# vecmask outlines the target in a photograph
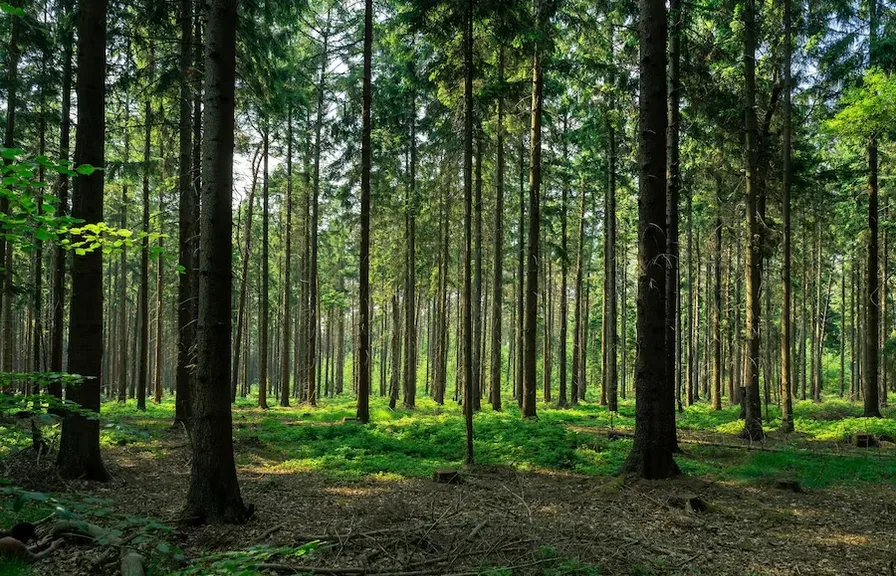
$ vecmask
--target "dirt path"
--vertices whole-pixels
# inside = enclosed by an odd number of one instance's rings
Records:
[[[896,554],[896,487],[844,488],[793,492],[743,484],[711,483],[695,477],[663,482],[623,482],[621,478],[600,478],[558,473],[519,473],[508,469],[476,468],[459,487],[417,479],[370,478],[359,482],[338,482],[321,473],[290,472],[254,464],[239,468],[244,500],[257,506],[256,517],[247,526],[186,528],[181,546],[189,559],[213,551],[237,550],[254,545],[297,546],[313,539],[326,540],[307,564],[341,568],[366,567],[373,572],[462,573],[490,566],[512,567],[504,573],[523,574],[564,574],[639,575],[884,575]],[[113,448],[104,453],[115,479],[108,485],[77,484],[70,488],[113,501],[118,512],[167,520],[177,519],[184,499],[189,472],[188,451],[182,438],[171,437],[154,444],[153,452],[130,446]],[[39,574],[88,573],[68,556],[66,562],[40,565]],[[708,506],[704,511],[681,510],[678,497],[695,496]],[[570,559],[598,567],[599,572],[577,571]],[[238,445],[238,450],[252,462],[252,446]]]

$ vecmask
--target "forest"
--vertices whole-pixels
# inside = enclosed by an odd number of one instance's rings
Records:
[[[896,413],[887,396],[896,392],[896,187],[896,3],[877,0],[0,0],[0,157],[0,576],[104,575],[558,576],[896,575]]]

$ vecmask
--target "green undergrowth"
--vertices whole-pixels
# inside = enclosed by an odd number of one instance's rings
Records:
[[[260,410],[252,399],[239,399],[233,411],[234,437],[238,464],[278,473],[320,472],[340,479],[428,477],[436,467],[461,465],[464,451],[464,423],[459,405],[450,401],[441,407],[427,398],[419,399],[417,409],[389,411],[386,398],[372,397],[370,426],[354,423],[355,403],[351,397],[323,399],[317,407],[302,405]],[[771,452],[683,443],[684,453],[677,457],[683,472],[723,480],[761,483],[785,476],[811,487],[883,482],[896,475],[896,453],[891,449],[854,450],[845,442],[854,431],[896,436],[892,409],[884,419],[861,419],[861,407],[835,398],[821,403],[797,402],[794,409],[798,435],[786,438],[776,437],[769,445]],[[634,427],[634,402],[623,400],[616,415],[595,403],[582,403],[568,410],[541,403],[538,420],[522,420],[516,404],[511,400],[502,412],[494,412],[485,402],[474,420],[475,449],[477,464],[507,466],[526,471],[563,471],[598,476],[617,472],[632,444],[630,439],[609,440],[605,431],[612,428],[628,434]],[[103,429],[105,443],[132,443],[151,452],[165,449],[153,440],[170,432],[174,406],[171,400],[157,406],[149,402],[146,412],[139,412],[131,401],[125,404],[107,403],[103,409],[106,417],[120,423],[115,429]],[[741,428],[736,405],[717,411],[702,403],[689,407],[677,417],[683,439],[690,434],[710,433],[710,439],[732,443]],[[771,407],[765,430],[773,433],[780,424],[780,411]],[[147,431],[148,437],[137,436],[133,430]]]

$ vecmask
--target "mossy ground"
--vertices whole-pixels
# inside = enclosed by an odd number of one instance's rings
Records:
[[[458,567],[487,574],[772,574],[782,558],[755,560],[755,547],[784,547],[792,561],[822,569],[821,560],[833,566],[877,567],[890,551],[862,543],[872,541],[863,518],[878,517],[887,506],[874,495],[893,498],[892,478],[896,477],[896,448],[889,445],[863,450],[847,442],[854,431],[896,437],[893,409],[882,419],[862,419],[860,406],[831,398],[822,403],[798,402],[795,407],[797,433],[779,434],[779,412],[772,406],[765,427],[770,437],[759,445],[748,446],[736,438],[741,426],[737,406],[715,411],[700,403],[677,415],[682,453],[676,457],[687,478],[668,484],[630,484],[615,476],[632,443],[627,436],[634,427],[634,403],[623,400],[617,415],[590,401],[566,410],[540,403],[538,420],[522,420],[512,399],[497,413],[485,404],[474,420],[476,467],[467,471],[468,482],[458,490],[425,480],[439,467],[462,467],[465,430],[460,407],[452,401],[441,407],[423,397],[414,410],[389,410],[386,399],[373,397],[370,425],[354,423],[355,406],[352,398],[322,399],[319,407],[257,408],[253,398],[239,400],[232,411],[235,453],[245,499],[257,505],[259,518],[246,528],[191,532],[183,548],[188,559],[252,546],[270,526],[285,524],[272,538],[277,546],[301,546],[310,535],[423,525],[441,555],[478,524],[488,523],[481,537],[490,542],[525,542],[525,558],[538,563],[525,570],[493,568],[521,563],[517,552],[498,550],[459,562]],[[189,469],[189,439],[172,425],[174,402],[150,403],[142,412],[131,402],[103,404],[102,443],[114,479],[110,486],[80,485],[69,490],[103,500],[109,514],[164,519],[177,518],[184,500]],[[683,491],[696,492],[709,503],[709,512],[694,517],[667,507],[668,496]],[[47,505],[30,501],[22,510],[0,512],[0,525],[47,515]],[[314,561],[338,564],[353,561],[347,548],[317,550]],[[790,495],[771,486],[781,478],[797,480],[807,493]],[[20,564],[0,563],[0,575],[25,576],[30,570]],[[407,544],[395,539],[376,543],[392,552]],[[174,572],[162,558],[153,564],[156,575]],[[740,527],[746,518],[760,528],[746,535]],[[788,544],[797,534],[806,547],[794,548]],[[52,574],[58,566],[51,565],[32,574]],[[851,552],[867,555],[858,565]],[[621,438],[608,439],[610,429]]]

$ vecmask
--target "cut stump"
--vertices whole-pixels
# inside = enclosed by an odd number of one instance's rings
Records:
[[[859,448],[867,448],[874,447],[878,445],[878,441],[874,435],[867,433],[857,432],[852,435],[852,444]]]
[[[460,484],[462,480],[459,471],[455,469],[443,468],[434,470],[433,475],[433,481],[437,483],[450,484]]]
[[[803,492],[801,486],[797,480],[791,479],[779,479],[775,481],[774,487],[777,489],[797,493]]]

